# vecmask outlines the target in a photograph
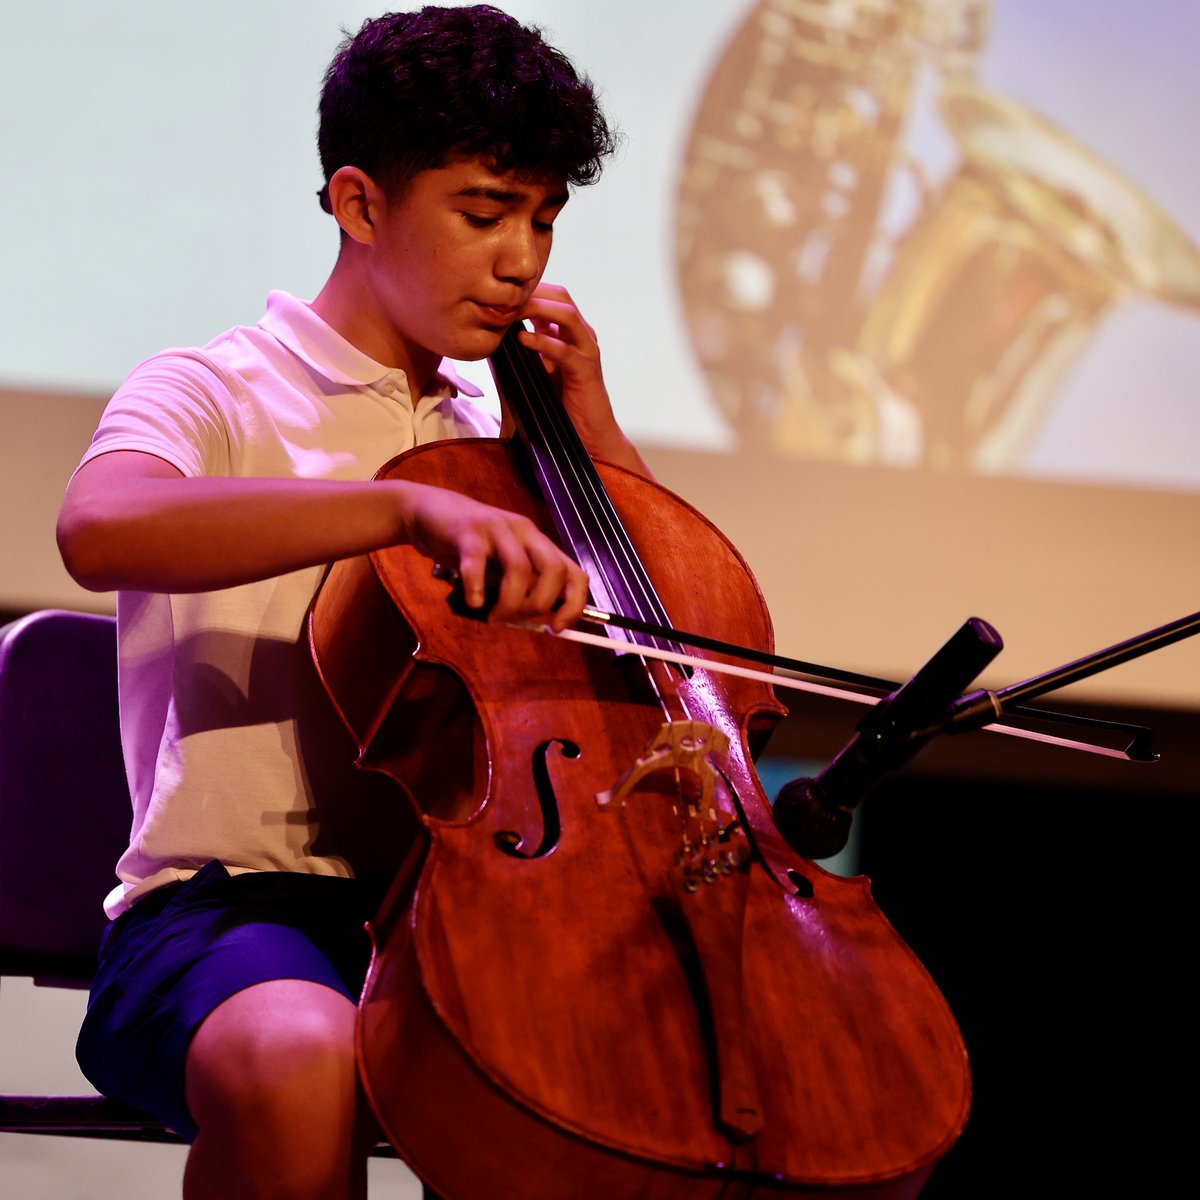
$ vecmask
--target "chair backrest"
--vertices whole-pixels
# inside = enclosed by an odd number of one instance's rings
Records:
[[[128,841],[130,806],[119,740],[115,621],[111,617],[51,610],[36,612],[0,629],[0,974],[32,976],[39,983],[86,987],[94,970],[98,945],[106,921],[99,902],[115,883],[114,864]]]

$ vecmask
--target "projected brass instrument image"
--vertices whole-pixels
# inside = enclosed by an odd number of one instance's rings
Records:
[[[729,41],[706,86],[686,144],[678,191],[675,258],[690,340],[716,400],[742,448],[849,462],[1017,473],[1063,379],[1109,310],[1133,296],[1200,308],[1200,250],[1134,182],[1038,113],[972,80],[991,23],[991,0],[758,0]],[[933,115],[957,160],[938,180],[909,145],[916,106],[931,95]]]

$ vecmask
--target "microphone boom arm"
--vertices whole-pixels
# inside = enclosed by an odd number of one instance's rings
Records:
[[[964,687],[1002,648],[999,637],[986,622],[973,618],[902,688],[861,721],[855,736],[815,779],[797,779],[782,787],[774,805],[775,823],[789,844],[806,858],[825,858],[841,850],[848,837],[853,810],[883,777],[907,763],[933,737],[942,732],[958,733],[991,725],[1005,712],[1027,716],[1059,716],[1017,707],[1016,700],[1038,696],[1199,633],[1200,613],[1196,613],[998,691],[982,689],[955,698],[951,692],[959,679]],[[1140,730],[1125,754],[1136,761],[1153,761],[1149,730]]]

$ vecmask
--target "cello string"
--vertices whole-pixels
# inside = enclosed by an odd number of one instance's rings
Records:
[[[587,539],[589,555],[594,570],[602,575],[610,604],[624,609],[631,602],[639,616],[650,610],[665,613],[660,603],[645,607],[646,588],[630,588],[629,577],[644,576],[644,572],[631,572],[629,538],[623,539],[622,554],[615,553],[612,527],[622,528],[614,513],[606,520],[611,504],[589,458],[582,460],[586,452],[570,419],[555,396],[548,375],[526,349],[516,342],[509,354],[509,367],[519,374],[525,419],[533,423],[542,444],[551,452],[539,457],[530,443],[529,448],[544,473],[552,470],[558,480],[557,495],[546,499],[557,504],[564,500],[570,503],[582,535]],[[621,637],[616,639],[604,638],[607,649],[614,650],[614,641],[633,648],[665,721],[673,720],[667,700],[649,664],[643,637]],[[687,805],[681,769],[676,764],[672,772],[677,812],[682,813]],[[625,599],[618,599],[608,577],[609,567],[615,567],[624,586]],[[677,693],[674,698],[686,717],[691,716],[686,700]],[[602,536],[608,553],[598,554],[594,539]],[[572,488],[563,472],[570,466],[576,487]],[[580,499],[587,505],[591,520],[586,519],[579,506]],[[551,481],[543,477],[543,493],[550,489]],[[650,596],[657,600],[651,588]],[[508,352],[506,341],[502,346]]]
[[[532,400],[535,396],[541,401],[536,412],[530,404],[525,413],[536,425],[544,441],[558,446],[561,453],[551,456],[550,464],[541,464],[546,470],[553,468],[559,479],[563,498],[570,502],[598,569],[605,559],[617,571],[627,601],[633,604],[638,614],[653,612],[665,620],[666,614],[599,479],[566,412],[550,393],[550,380],[540,365],[531,358],[532,353],[517,342],[512,346],[502,343],[502,348],[512,369],[521,376],[526,395]],[[572,469],[574,489],[563,473],[564,464]],[[577,503],[581,499],[586,503],[589,515],[585,516]],[[606,554],[601,554],[596,539],[602,539]],[[612,582],[606,575],[605,583],[610,586]],[[659,638],[650,644],[663,644]]]
[[[590,460],[569,417],[552,391],[552,384],[541,364],[514,336],[501,344],[521,394],[522,417],[531,423],[548,454],[537,455],[527,430],[527,446],[542,474],[542,491],[547,501],[561,510],[564,503],[569,503],[588,546],[588,557],[593,569],[588,575],[600,575],[607,593],[606,603],[627,610],[632,605],[636,613],[659,612],[667,619],[660,601],[646,606],[647,587],[633,588],[629,582],[645,575],[631,570],[631,549],[627,534],[623,540],[613,535],[614,526],[624,533],[614,513],[605,520],[611,505]],[[655,674],[640,651],[644,637],[624,635],[617,639],[636,654],[664,721],[672,722],[671,708]],[[683,775],[677,766],[673,773],[678,811],[686,804]],[[625,594],[619,597],[612,586],[610,570],[618,570]],[[687,701],[676,692],[674,699],[687,719],[691,715]],[[564,470],[569,467],[574,475],[575,487],[565,478]],[[597,539],[604,537],[607,553],[599,553]],[[568,523],[560,517],[559,528],[569,537]],[[590,520],[580,510],[580,500],[588,505]],[[576,544],[576,558],[583,558]],[[651,587],[649,597],[658,600]]]
[[[526,444],[543,479],[542,491],[547,502],[557,506],[568,501],[575,515],[577,525],[585,538],[593,572],[599,574],[608,593],[605,600],[612,608],[629,609],[644,620],[652,614],[666,626],[668,617],[643,568],[579,435],[556,394],[540,357],[519,342],[517,334],[523,323],[518,322],[508,332],[499,347],[519,386],[524,418],[534,423],[546,453],[539,456],[527,431]],[[638,656],[643,675],[667,724],[674,720],[668,698],[642,650],[646,648],[643,637],[626,635],[616,639]],[[681,770],[676,764],[673,771],[676,810],[682,816],[689,806]],[[685,718],[693,717],[686,697],[674,690],[673,699]],[[616,569],[624,596],[617,597],[609,572]],[[563,471],[570,466],[576,487],[572,488]],[[597,539],[603,539],[605,553],[598,552]],[[559,518],[560,529],[567,537],[566,522]],[[589,520],[580,509],[580,503],[587,505]],[[553,487],[551,471],[559,483]]]
[[[557,445],[560,453],[550,456],[549,463],[540,464],[547,470],[553,468],[559,479],[561,496],[572,504],[582,535],[587,539],[589,553],[598,570],[604,574],[604,584],[611,588],[613,582],[604,564],[618,571],[626,602],[632,602],[638,612],[661,611],[661,605],[647,604],[647,599],[653,595],[638,579],[632,568],[628,539],[621,540],[614,532],[620,526],[604,501],[608,499],[602,488],[598,493],[590,459],[584,467],[580,459],[582,451],[573,427],[567,425],[569,419],[559,404],[553,402],[549,394],[549,380],[535,365],[518,343],[513,349],[511,364],[523,375],[526,392],[531,400],[536,394],[541,403],[537,410],[529,408],[526,413],[536,424],[543,440],[548,445]],[[574,488],[562,470],[566,465],[572,469]],[[577,502],[581,499],[586,502],[589,515],[585,515]],[[605,555],[597,545],[598,538],[603,538]]]
[[[576,513],[599,569],[602,563],[614,564],[637,613],[656,612],[665,625],[671,624],[609,496],[566,411],[553,393],[551,381],[533,352],[520,345],[515,333],[502,344],[509,367],[518,376],[526,418],[534,422],[544,446],[558,445],[560,453],[549,455],[550,463]],[[657,658],[666,663],[700,665],[702,660],[686,660],[678,643],[649,634],[653,640],[648,646],[642,637],[635,641],[646,677],[668,722],[673,719],[665,696],[647,659]],[[676,765],[674,774],[677,809],[681,814],[694,806],[686,792],[681,769]],[[687,719],[693,717],[687,696],[674,690],[673,699]],[[719,806],[733,805],[719,819],[736,818],[739,804],[731,795]],[[595,553],[593,537],[603,536],[608,552],[603,558]],[[564,465],[572,469],[577,487],[573,490],[563,477]],[[591,521],[586,520],[578,510],[577,495],[589,506]],[[600,641],[611,652],[615,650],[614,639],[606,637]]]
[[[576,486],[573,496],[581,494],[588,503],[592,525],[603,539],[609,559],[614,561],[619,569],[626,592],[638,605],[639,611],[662,611],[661,605],[633,550],[627,535],[566,412],[552,393],[548,377],[544,373],[540,375],[541,414],[545,423],[543,427],[552,429],[554,438],[562,453],[553,459],[556,465],[565,463],[573,468]],[[536,364],[527,356],[525,361],[531,374]],[[586,520],[581,516],[581,522],[587,532],[591,533]]]
[[[553,488],[553,479],[543,478],[543,492],[552,487],[555,494],[544,496],[555,507],[568,503],[588,544],[588,553],[595,572],[600,573],[602,585],[613,593],[605,562],[617,569],[626,596],[640,615],[647,611],[635,592],[629,581],[628,554],[615,554],[610,522],[601,519],[605,507],[597,498],[598,479],[588,458],[588,471],[581,467],[582,444],[567,415],[552,393],[552,384],[539,359],[516,340],[515,325],[498,348],[519,386],[519,397],[506,397],[512,405],[520,405],[522,418],[530,423],[549,453],[538,456],[529,433],[525,436],[540,471],[558,479],[558,488]],[[666,721],[672,720],[667,698],[643,656],[644,673]],[[636,637],[609,639],[637,655],[643,642]],[[601,554],[595,542],[598,537],[605,538],[608,554]],[[579,492],[591,513],[590,523],[581,510]],[[572,489],[563,465],[571,467],[576,487]],[[675,695],[686,717],[691,715],[684,699]],[[609,533],[603,529],[606,523],[610,525]],[[550,453],[556,445],[560,453]],[[660,602],[655,611],[663,612]],[[600,494],[608,500],[601,486]]]

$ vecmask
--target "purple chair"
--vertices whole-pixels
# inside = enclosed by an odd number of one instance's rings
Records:
[[[0,629],[0,976],[30,976],[37,985],[87,988],[106,920],[99,904],[114,882],[114,865],[127,841],[131,811],[120,748],[117,705],[115,621],[111,617],[53,610],[36,612]],[[178,1141],[162,1124],[124,1104],[97,1096],[0,1096],[0,1130],[155,1141]]]
[[[37,985],[87,988],[94,973],[98,948],[106,922],[100,903],[115,882],[114,865],[128,842],[131,810],[119,739],[115,619],[106,616],[49,610],[36,612],[0,628],[0,976],[30,976]],[[178,1143],[179,1139],[160,1122],[124,1103],[100,1096],[0,1095],[0,1131]],[[373,1149],[375,1157],[396,1157],[394,1149],[384,1140]]]

